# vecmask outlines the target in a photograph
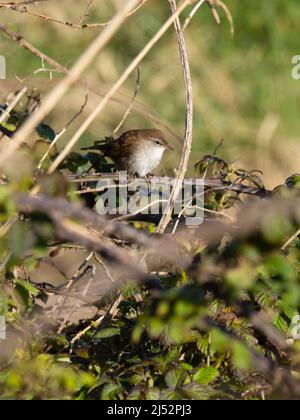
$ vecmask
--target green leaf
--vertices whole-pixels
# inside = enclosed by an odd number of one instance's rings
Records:
[[[140,400],[141,398],[141,390],[137,388],[133,388],[128,396],[128,400]]]
[[[180,399],[178,394],[175,391],[167,389],[165,391],[164,389],[161,393],[160,399],[163,400],[178,400]]]
[[[279,314],[277,314],[273,319],[272,324],[277,327],[278,330],[284,334],[288,334],[289,330],[289,327],[287,323],[283,317]]]
[[[39,134],[42,139],[52,142],[56,137],[56,133],[55,132],[49,125],[41,123],[36,129],[37,133]]]
[[[226,279],[229,284],[233,287],[237,289],[249,289],[255,281],[256,279],[256,272],[254,268],[247,262],[243,262],[239,267],[229,270],[228,271],[226,275]]]
[[[28,228],[23,222],[18,222],[13,225],[8,234],[8,240],[10,248],[13,252],[13,255],[18,258],[23,257],[24,255],[34,244],[35,239],[32,231],[28,229]]]
[[[249,349],[241,343],[235,340],[232,344],[232,359],[234,364],[237,369],[245,370],[249,370],[251,366],[251,355]]]
[[[110,382],[104,386],[103,391],[102,389],[101,399],[106,400],[110,400],[115,398],[118,392],[119,390],[120,392],[121,387],[120,385],[112,382]]]
[[[160,390],[157,388],[152,388],[148,390],[147,389],[146,396],[146,400],[160,400]]]
[[[183,375],[182,370],[177,369],[175,370],[176,369],[169,371],[165,376],[165,381],[167,385],[170,389],[175,390],[183,378]]]
[[[229,340],[227,335],[220,330],[218,329],[213,329],[211,332],[211,348],[213,352],[216,352],[223,353],[227,351],[229,347]]]
[[[203,336],[198,339],[196,345],[197,343],[197,348],[203,355],[207,356],[212,354],[212,352],[210,348],[209,337],[207,336]]]
[[[144,379],[144,375],[140,374],[133,374],[129,379],[130,384],[134,385],[138,385],[139,383],[143,382],[145,378]]]
[[[118,328],[110,327],[112,328],[107,328],[99,331],[95,334],[94,338],[97,339],[101,339],[110,338],[112,337],[120,334],[120,329]]]
[[[31,284],[26,281],[21,279],[17,279],[16,282],[17,285],[23,288],[31,294],[31,295],[36,296],[40,293],[38,289]]]
[[[203,385],[207,385],[211,383],[213,381],[219,376],[219,372],[217,368],[213,367],[205,367],[207,368],[202,368],[197,371],[193,376],[193,381],[199,384]]]
[[[186,386],[183,389],[190,399],[195,400],[207,400],[211,398],[213,398],[216,393],[216,391],[211,387],[206,385],[206,386],[201,385],[197,383],[192,383]]]
[[[149,320],[149,332],[152,337],[156,338],[160,336],[163,332],[165,327],[165,323],[159,319],[157,318],[153,318]]]

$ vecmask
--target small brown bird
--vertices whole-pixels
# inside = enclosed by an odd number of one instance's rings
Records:
[[[83,150],[95,150],[100,151],[102,155],[111,158],[117,167],[118,170],[125,171],[131,176],[136,175],[140,177],[144,177],[153,171],[160,163],[166,149],[173,150],[173,149],[168,143],[164,135],[160,130],[154,129],[144,129],[140,130],[131,130],[124,133],[117,139],[109,138],[103,141],[97,143],[90,147],[80,149]]]

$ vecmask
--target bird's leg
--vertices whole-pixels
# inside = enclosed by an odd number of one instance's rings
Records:
[[[135,174],[130,174],[128,175],[128,179],[129,183],[135,181],[139,179],[139,177],[137,173],[133,173]]]
[[[154,175],[153,173],[150,173],[146,174],[144,178],[147,184],[149,194],[151,192],[150,187],[151,189],[151,177],[152,179]]]

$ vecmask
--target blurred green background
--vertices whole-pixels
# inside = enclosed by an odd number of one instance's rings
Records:
[[[291,79],[292,57],[300,53],[299,27],[300,17],[299,0],[224,0],[234,18],[235,34],[232,38],[229,24],[223,11],[218,9],[223,22],[217,25],[207,4],[201,8],[186,31],[186,35],[193,77],[195,114],[194,127],[194,143],[190,169],[191,174],[193,165],[202,155],[212,153],[223,137],[224,143],[219,155],[241,168],[263,170],[267,187],[272,188],[292,173],[298,171],[300,130],[299,115],[300,93],[300,81]],[[184,96],[182,74],[174,31],[170,29],[142,63],[140,88],[135,106],[122,129],[157,126],[158,122],[150,117],[149,113],[155,115],[181,138],[184,130]],[[113,40],[100,54],[84,75],[96,92],[103,92],[107,90],[168,17],[170,12],[167,0],[150,0],[136,14],[128,19]],[[13,11],[0,9],[1,21],[23,35],[25,39],[63,65],[70,67],[102,28],[78,30]],[[41,60],[1,34],[0,39],[0,54],[6,56],[8,76],[7,81],[1,81],[0,95],[3,102],[7,93],[24,85],[37,88],[43,95],[50,90],[61,76],[54,72],[52,81],[49,72],[36,71],[41,68]],[[80,140],[79,146],[111,134],[122,117],[135,88],[136,74],[133,74],[109,105]],[[73,1],[69,0],[50,0],[29,9],[65,21],[78,22],[88,0]],[[75,86],[57,106],[47,121],[58,131],[80,107],[85,97],[85,90]],[[96,0],[87,22],[102,22],[110,19],[124,0]],[[171,142],[176,148],[176,152],[166,157],[164,168],[170,173],[178,164],[181,151],[180,140],[165,129]],[[67,141],[71,134],[95,106],[100,97],[90,91],[88,104],[81,116],[62,140],[61,144]]]

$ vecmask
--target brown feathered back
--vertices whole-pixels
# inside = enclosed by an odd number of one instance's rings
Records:
[[[105,140],[98,142],[94,145],[86,148],[82,148],[81,150],[96,150],[101,152],[105,156],[112,158],[120,157],[124,154],[126,154],[127,145],[129,148],[131,144],[141,139],[154,138],[158,138],[168,147],[169,147],[166,139],[164,135],[160,130],[156,129],[137,129],[133,130],[130,130],[122,134],[119,138],[115,139],[112,137],[107,137]]]

